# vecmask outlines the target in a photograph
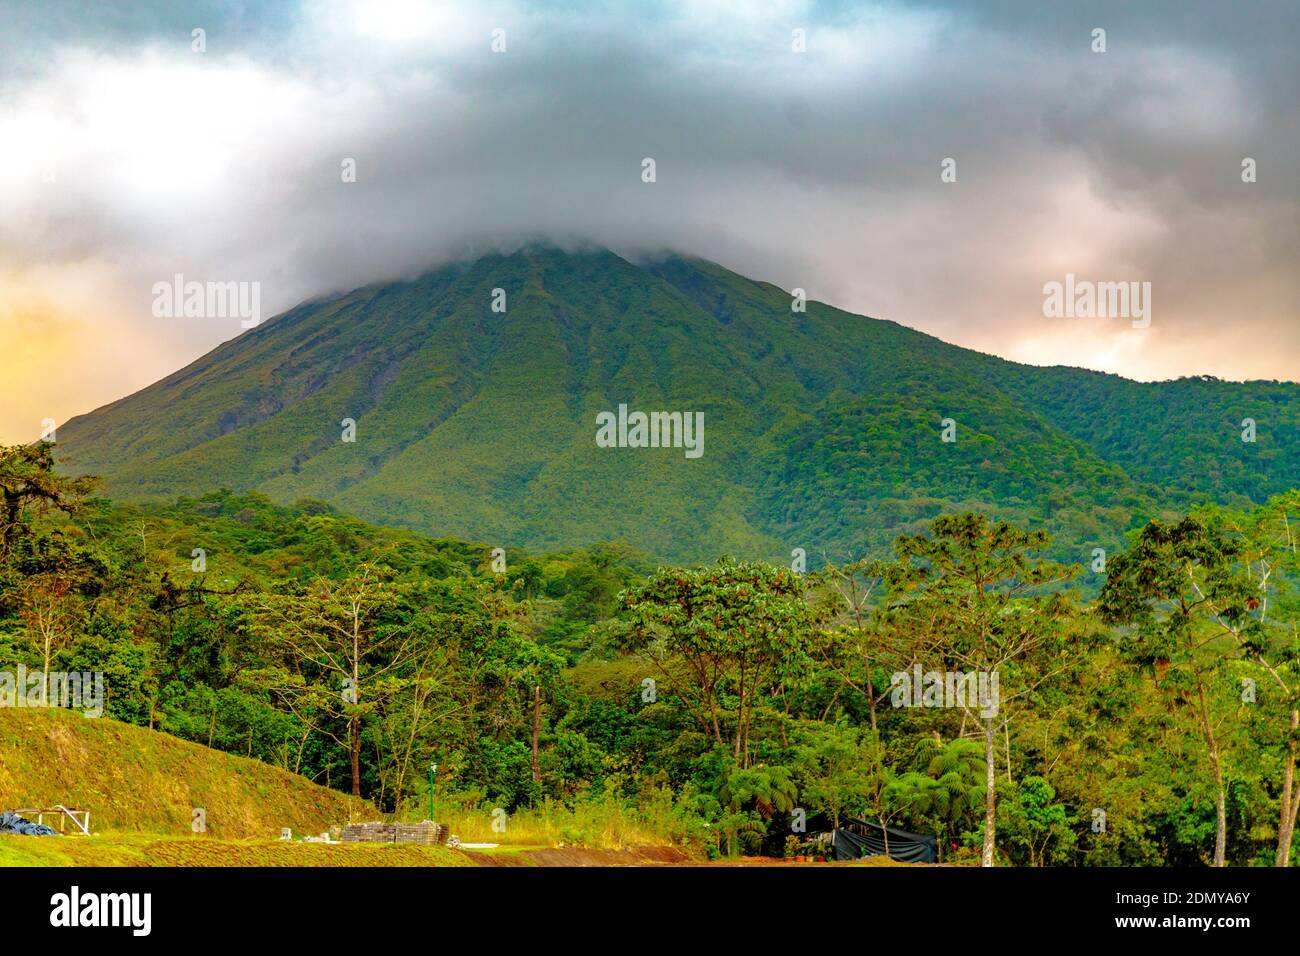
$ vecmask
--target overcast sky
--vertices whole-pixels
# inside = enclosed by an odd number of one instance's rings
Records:
[[[595,4],[346,0],[262,3],[0,2],[0,441],[32,440],[46,417],[61,421],[145,386],[241,331],[238,319],[154,317],[152,285],[179,273],[196,280],[259,282],[266,317],[311,296],[414,273],[451,258],[536,237],[600,243],[627,254],[668,248],[695,254],[855,312],[895,320],[957,343],[1033,364],[1075,364],[1144,379],[1206,373],[1228,378],[1300,378],[1300,5],[1293,0],[1129,2],[687,3]],[[1044,318],[1043,286],[1070,273],[1087,280],[1151,282],[1151,326],[1115,319]],[[642,158],[655,158],[657,182],[642,183]],[[357,182],[343,183],[340,163],[355,159]],[[956,160],[956,182],[941,182],[941,162]],[[1242,182],[1244,158],[1256,161],[1257,182]],[[1095,28],[1105,29],[1105,53],[1093,52]],[[505,53],[493,52],[493,30],[504,29]],[[193,30],[205,30],[206,52],[194,52]],[[806,53],[793,52],[794,30],[805,31]]]

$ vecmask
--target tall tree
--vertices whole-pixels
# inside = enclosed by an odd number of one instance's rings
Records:
[[[72,574],[47,571],[25,577],[18,591],[18,610],[42,656],[42,667],[44,702],[49,705],[52,678],[51,664],[54,651],[69,644],[84,615],[76,590],[76,582]]]
[[[877,706],[890,692],[883,681],[896,657],[896,650],[891,644],[892,632],[883,626],[892,580],[901,570],[890,562],[866,559],[845,565],[828,564],[816,577],[829,586],[831,616],[829,625],[814,646],[813,653],[820,667],[834,675],[846,691],[862,696],[867,704],[872,746],[869,751],[871,762],[871,794],[876,804],[880,805],[885,779],[886,743],[880,734]],[[876,690],[877,670],[880,674],[883,689]]]
[[[1243,520],[1241,530],[1248,542],[1245,572],[1257,591],[1246,599],[1246,611],[1260,622],[1257,640],[1237,629],[1232,631],[1234,638],[1263,670],[1282,697],[1284,722],[1280,738],[1285,742],[1275,866],[1288,868],[1300,805],[1300,781],[1297,777],[1297,754],[1300,744],[1300,613],[1300,522],[1300,490],[1275,497]]]
[[[891,623],[913,633],[916,656],[964,672],[972,670],[989,679],[998,674],[997,699],[979,708],[963,707],[982,724],[985,765],[985,804],[981,865],[995,865],[997,788],[995,752],[998,719],[1007,720],[1003,708],[1013,699],[1029,692],[1034,684],[1027,665],[1028,658],[1040,651],[1053,652],[1063,647],[1062,624],[1071,618],[1074,609],[1067,595],[1050,588],[1072,577],[1077,570],[1036,556],[1050,541],[1044,532],[1025,532],[1005,522],[992,523],[982,514],[941,515],[932,522],[928,534],[901,537],[896,544],[904,572],[899,575]],[[1008,692],[1016,681],[1022,686]]]
[[[1227,533],[1222,525],[1194,514],[1172,524],[1153,519],[1137,533],[1129,549],[1108,561],[1107,578],[1097,603],[1105,621],[1130,627],[1125,646],[1132,660],[1155,669],[1158,685],[1174,702],[1191,706],[1214,780],[1216,825],[1213,866],[1225,866],[1227,839],[1225,757],[1213,706],[1214,693],[1223,660],[1243,657],[1249,647],[1257,647],[1262,632],[1259,616],[1251,612],[1261,606],[1259,583],[1245,567],[1249,562],[1248,546],[1239,536]]]
[[[363,719],[374,709],[368,690],[398,670],[408,661],[413,630],[411,617],[389,613],[400,600],[402,587],[394,583],[392,569],[366,562],[340,581],[320,576],[306,586],[294,582],[273,592],[250,595],[246,599],[258,633],[285,653],[305,684],[320,692],[323,681],[337,684],[314,697],[317,704],[332,702],[332,711],[346,721],[352,795],[361,797],[361,736]]]
[[[1300,614],[1300,595],[1295,584],[1300,578],[1300,490],[1275,497],[1255,510],[1243,514],[1208,506],[1195,514],[1183,533],[1199,545],[1199,549],[1182,548],[1188,593],[1187,615],[1199,620],[1210,662],[1241,658],[1255,665],[1264,688],[1266,710],[1277,727],[1276,737],[1283,745],[1275,866],[1288,867],[1300,801],[1300,782],[1296,778],[1297,746],[1300,742],[1300,634],[1296,625]],[[1164,587],[1165,601],[1172,601],[1173,588]]]

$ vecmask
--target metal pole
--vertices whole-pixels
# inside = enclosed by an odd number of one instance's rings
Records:
[[[429,769],[429,821],[435,821],[434,793],[435,777],[437,768],[437,764],[431,762]]]

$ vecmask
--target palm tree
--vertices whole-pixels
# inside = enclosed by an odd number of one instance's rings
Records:
[[[785,767],[759,765],[751,768],[735,768],[723,778],[718,790],[718,799],[728,812],[728,855],[734,854],[734,838],[742,830],[761,833],[766,831],[765,825],[776,813],[793,811],[798,790]],[[750,804],[762,820],[755,820],[752,815],[742,813]]]
[[[981,747],[976,741],[957,739],[942,747],[931,760],[925,773],[913,771],[899,776],[886,785],[882,801],[903,811],[912,819],[934,827],[939,831],[941,856],[943,845],[964,820],[973,817],[981,807],[985,796],[984,784],[985,762]]]

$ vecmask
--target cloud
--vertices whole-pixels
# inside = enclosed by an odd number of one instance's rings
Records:
[[[0,176],[0,291],[13,305],[0,319],[0,338],[31,334],[31,316],[67,314],[65,287],[99,292],[77,306],[77,323],[127,347],[122,366],[106,374],[98,349],[41,351],[39,361],[66,370],[32,400],[62,419],[141,387],[240,331],[237,320],[155,319],[149,310],[152,284],[180,272],[193,279],[259,281],[268,313],[318,294],[413,273],[468,250],[544,236],[591,241],[629,252],[674,247],[859,312],[897,320],[962,344],[1025,361],[1088,365],[1144,379],[1194,373],[1293,379],[1300,355],[1297,112],[1293,102],[1299,18],[1292,3],[1258,3],[1251,18],[1211,3],[1146,4],[890,3],[546,4],[312,0],[286,4],[22,5],[0,12],[14,27],[0,41],[0,137],[8,157]],[[1042,286],[1071,272],[1085,278],[1152,282],[1153,325],[1139,333],[1122,321],[1065,322],[1042,317]],[[39,427],[6,393],[0,439],[29,438]],[[656,159],[658,182],[640,182],[642,158]],[[1258,161],[1259,182],[1240,181],[1245,156]],[[1107,29],[1107,53],[1090,51],[1095,26]],[[943,158],[957,160],[957,182],[940,182]],[[206,53],[191,52],[192,29],[206,30]],[[805,30],[807,53],[791,52],[792,30]],[[342,183],[343,160],[356,160],[357,183]],[[490,49],[496,28],[504,30],[506,53]]]

